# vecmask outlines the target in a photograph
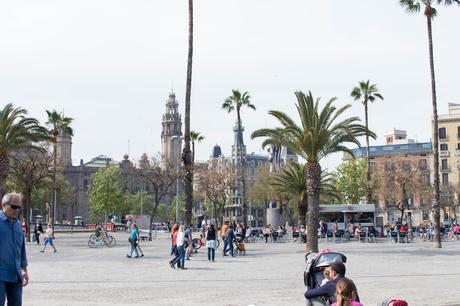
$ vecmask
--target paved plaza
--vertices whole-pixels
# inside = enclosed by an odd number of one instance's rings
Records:
[[[126,259],[128,248],[127,233],[116,233],[117,247],[90,249],[87,245],[88,233],[56,234],[57,254],[48,249],[45,254],[39,253],[39,246],[28,244],[29,273],[31,282],[24,292],[24,305],[305,305],[303,294],[304,245],[290,242],[280,243],[246,243],[247,255],[234,258],[221,256],[220,248],[215,263],[208,263],[204,250],[200,250],[186,265],[189,269],[185,271],[171,269],[168,264],[170,244],[166,234],[160,234],[153,242],[143,242],[145,257],[138,259]],[[460,291],[457,286],[460,275],[460,241],[445,242],[442,249],[432,249],[430,243],[418,242],[407,244],[397,244],[383,241],[373,244],[352,241],[345,243],[322,243],[321,248],[327,247],[344,253],[348,258],[346,275],[354,280],[364,305],[375,305],[386,297],[395,296],[404,297],[411,305],[460,305]]]

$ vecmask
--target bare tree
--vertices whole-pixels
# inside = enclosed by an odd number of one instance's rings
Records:
[[[197,171],[195,179],[197,188],[201,195],[208,199],[212,205],[213,213],[216,223],[216,227],[223,223],[223,214],[226,204],[230,197],[232,187],[234,187],[234,175],[232,167],[227,165],[217,167],[203,168]]]
[[[167,160],[160,161],[161,158],[153,157],[149,160],[144,154],[139,162],[139,168],[136,169],[137,175],[142,184],[144,184],[147,190],[146,191],[152,196],[153,202],[151,205],[151,209],[150,213],[151,217],[151,225],[153,220],[160,203],[166,196],[172,192],[177,178],[181,176],[181,171],[177,169],[177,166]]]
[[[379,180],[381,185],[380,190],[381,199],[383,198],[386,208],[395,208],[399,210],[401,214],[401,219],[403,219],[406,210],[409,209],[410,203],[416,199],[421,199],[425,184],[423,183],[421,170],[416,160],[397,156],[397,157],[388,158],[386,161],[374,170],[378,172]]]
[[[28,147],[10,154],[11,163],[10,164],[10,173],[15,183],[21,190],[23,194],[23,216],[25,220],[27,229],[27,241],[30,241],[30,218],[29,214],[31,206],[31,197],[34,190],[46,184],[47,179],[51,177],[52,172],[50,170],[52,159],[51,155],[44,148]]]

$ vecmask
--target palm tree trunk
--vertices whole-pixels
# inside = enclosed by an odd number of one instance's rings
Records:
[[[9,172],[9,159],[7,155],[2,155],[4,154],[0,155],[0,198],[1,200],[6,193],[6,182]]]
[[[305,222],[307,210],[307,206],[308,200],[306,193],[305,196],[304,194],[300,200],[299,199],[297,210],[298,214],[298,218],[297,225],[299,229],[301,225],[305,225],[306,224]]]
[[[321,165],[317,162],[307,161],[307,162],[304,168],[304,173],[306,184],[306,188],[308,201],[307,220],[307,239],[306,252],[318,252],[318,237],[319,215],[320,190],[321,184]]]
[[[238,127],[239,148],[238,149],[240,157],[240,159],[241,173],[240,171],[241,179],[241,189],[242,209],[243,223],[245,228],[247,228],[248,215],[246,197],[246,191],[245,170],[245,160],[243,157],[243,149],[244,147],[242,134],[241,127],[241,122],[240,111],[239,106],[237,109]]]
[[[372,194],[370,185],[371,177],[370,160],[369,139],[369,135],[370,134],[366,133],[366,147],[367,167],[367,171],[366,175],[367,179],[367,193],[366,204],[367,204],[371,203],[372,199]],[[368,98],[366,94],[364,102],[365,112],[365,120],[366,130],[368,130]]]
[[[434,212],[434,223],[435,227],[434,236],[434,248],[441,248],[440,223],[440,193],[439,170],[439,161],[438,128],[437,102],[436,97],[436,89],[434,65],[433,50],[432,29],[431,16],[432,18],[431,7],[427,5],[426,9],[425,14],[427,18],[427,23],[429,47],[430,70],[431,76],[432,101],[433,115],[433,126],[432,130],[433,136],[433,144],[434,166],[434,181],[433,200],[432,204]]]
[[[52,205],[50,213],[51,217],[51,227],[54,233],[55,216],[56,206],[56,174],[57,168],[56,170],[57,164],[57,155],[56,157],[57,150],[56,137],[54,137],[53,144],[53,169],[52,188],[53,188],[52,193]]]
[[[190,135],[190,122],[191,94],[192,72],[193,44],[193,0],[188,0],[189,14],[189,31],[187,71],[186,87],[185,108],[185,143],[182,157],[185,169],[184,185],[185,197],[185,224],[188,225],[192,223],[193,188],[193,168],[192,155],[190,149],[190,144],[191,140]]]

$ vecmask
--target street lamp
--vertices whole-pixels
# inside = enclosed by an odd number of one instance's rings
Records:
[[[176,157],[176,214],[175,221],[176,225],[179,219],[179,171],[180,157],[179,159],[180,153],[180,149]],[[182,139],[183,138],[177,135],[175,135],[170,138],[172,141],[173,139],[179,143]]]

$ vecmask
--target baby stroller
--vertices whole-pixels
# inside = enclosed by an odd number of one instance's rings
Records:
[[[347,257],[340,253],[334,252],[328,249],[326,249],[315,255],[310,252],[305,255],[306,266],[304,272],[304,285],[307,287],[304,289],[308,290],[319,287],[322,283],[324,279],[324,273],[325,268],[335,262],[339,262],[346,263]],[[312,303],[312,305],[329,305],[329,301],[323,298],[323,303],[316,304]]]
[[[235,239],[235,253],[238,255],[246,254],[245,246],[243,237],[241,235],[237,235]]]

